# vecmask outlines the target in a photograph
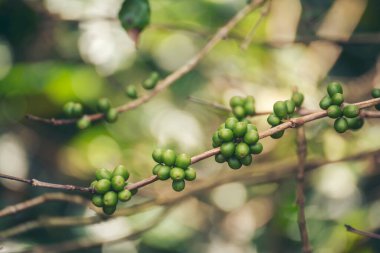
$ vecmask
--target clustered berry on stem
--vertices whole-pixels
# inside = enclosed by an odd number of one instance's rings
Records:
[[[185,180],[190,181],[195,180],[196,176],[196,172],[194,168],[190,167],[191,163],[191,157],[184,153],[180,154],[176,154],[176,152],[170,149],[162,149],[158,148],[153,151],[152,156],[153,158],[158,164],[153,168],[152,173],[157,176],[159,180],[166,180],[170,178],[172,179],[172,188],[176,191],[182,191],[185,187]]]
[[[98,169],[95,174],[96,180],[91,183],[91,187],[95,190],[95,194],[92,197],[92,203],[98,207],[102,207],[105,214],[110,215],[114,213],[116,209],[117,204],[119,200],[123,202],[129,201],[133,195],[137,193],[137,190],[130,191],[124,188],[129,183],[125,182],[129,179],[129,173],[127,169],[122,165],[117,165],[112,172],[106,169]]]

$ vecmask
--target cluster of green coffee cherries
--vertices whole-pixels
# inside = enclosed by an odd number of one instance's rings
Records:
[[[256,111],[255,106],[255,100],[253,96],[248,96],[244,98],[240,96],[235,96],[230,99],[230,104],[232,111],[233,115],[238,119],[240,120],[247,117],[248,116],[254,116]]]
[[[296,91],[295,93],[294,91],[290,100],[280,101],[275,102],[273,106],[273,113],[268,116],[267,120],[268,124],[269,124],[273,127],[280,125],[282,122],[282,120],[288,119],[293,117],[297,115],[295,113],[296,109],[301,107],[304,100],[304,95],[301,93]],[[282,130],[271,135],[272,138],[277,139],[281,138],[284,134],[284,130]]]
[[[343,133],[350,129],[351,130],[357,130],[361,128],[364,124],[364,120],[359,116],[360,112],[359,107],[355,105],[351,104],[343,106],[344,98],[342,85],[338,82],[330,82],[327,87],[327,95],[322,98],[319,104],[320,108],[327,111],[327,116],[335,120],[334,125],[334,129],[339,133]]]
[[[374,88],[371,92],[371,96],[374,98],[380,98],[380,88]],[[376,110],[379,110],[380,112],[380,104],[376,105],[375,106]]]
[[[243,165],[248,166],[253,162],[252,155],[261,153],[263,149],[263,145],[259,142],[259,136],[257,127],[252,124],[245,118],[240,120],[235,117],[229,117],[218,129],[212,136],[212,147],[220,147],[220,153],[215,155],[215,161],[219,163],[227,162],[230,168],[235,169],[240,169]]]
[[[130,191],[124,188],[129,183],[125,182],[129,179],[129,173],[126,168],[122,165],[118,165],[112,172],[106,169],[98,169],[95,174],[96,176],[96,180],[92,182],[90,186],[96,191],[92,198],[92,202],[96,207],[102,207],[105,214],[110,215],[115,212],[118,201],[126,202],[126,201],[130,200],[133,195],[137,193],[137,189]]]
[[[152,72],[147,79],[144,80],[141,84],[141,85],[145,90],[149,90],[154,89],[160,79],[160,76],[158,72]],[[128,85],[125,90],[125,93],[129,98],[134,99],[138,98],[138,96],[137,87],[134,85]]]
[[[172,179],[172,189],[178,192],[184,190],[185,186],[185,181],[191,181],[195,180],[196,176],[196,172],[194,168],[190,167],[191,163],[191,157],[184,153],[180,154],[176,154],[176,152],[170,149],[162,149],[158,148],[153,151],[152,156],[153,158],[158,164],[153,168],[152,173],[157,176],[158,179],[163,180]]]

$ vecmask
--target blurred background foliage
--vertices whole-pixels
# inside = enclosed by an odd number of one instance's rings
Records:
[[[377,0],[273,0],[269,14],[259,26],[248,49],[242,51],[240,44],[260,15],[260,11],[252,12],[192,71],[180,79],[171,87],[137,109],[120,115],[118,122],[114,124],[99,122],[82,132],[74,126],[55,127],[25,120],[25,114],[63,118],[62,105],[69,100],[82,102],[88,112],[93,112],[96,100],[101,97],[110,97],[114,106],[126,103],[124,88],[132,83],[138,85],[154,70],[164,76],[176,70],[200,50],[214,32],[245,5],[245,0],[158,0],[150,1],[152,11],[151,24],[142,34],[137,49],[116,19],[122,0],[0,0],[0,172],[21,177],[36,178],[50,182],[89,185],[97,168],[110,168],[123,163],[131,172],[132,182],[150,176],[154,163],[150,156],[155,146],[171,148],[194,155],[211,148],[211,135],[227,115],[223,112],[189,102],[188,95],[226,104],[232,95],[254,95],[258,111],[270,110],[274,101],[288,99],[295,84],[306,95],[305,106],[316,110],[327,80],[342,80],[345,84],[346,99],[350,102],[368,99],[370,88],[380,84],[379,60],[380,44],[380,6]],[[295,179],[287,179],[256,185],[247,180],[228,182],[192,195],[169,209],[159,225],[133,239],[77,251],[84,252],[301,252],[295,201]],[[380,153],[367,159],[327,164],[307,174],[306,213],[311,243],[317,253],[356,252],[380,252],[380,243],[346,233],[344,223],[376,232],[380,225],[379,176]],[[128,234],[133,228],[148,224],[164,207],[156,207],[144,212],[96,224],[67,227],[45,227],[19,234],[0,242],[0,252],[17,252],[26,247],[85,238],[107,240]],[[308,159],[333,161],[362,152],[380,149],[379,120],[368,120],[361,131],[336,135],[329,120],[321,120],[307,125]],[[289,166],[296,163],[294,130],[289,130],[281,140],[263,139],[264,153],[256,158],[253,166],[232,172],[228,168],[209,159],[196,164],[199,182],[217,181],[223,175],[262,171]],[[67,203],[48,203],[0,220],[0,230],[48,216],[93,216],[94,212],[87,208]],[[38,196],[48,191],[1,179],[0,208]],[[183,194],[172,192],[167,182],[158,182],[141,190],[127,207],[148,199]],[[260,131],[268,128],[265,117],[253,119]],[[185,190],[191,191],[193,182]]]

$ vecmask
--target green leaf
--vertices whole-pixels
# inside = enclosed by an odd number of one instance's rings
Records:
[[[122,25],[126,30],[130,30],[135,29],[140,31],[144,29],[148,25],[150,21],[150,6],[148,0],[125,0],[123,3],[118,15],[120,21]]]

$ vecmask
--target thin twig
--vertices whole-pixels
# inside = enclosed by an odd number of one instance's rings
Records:
[[[253,10],[259,7],[265,0],[256,0],[247,5],[228,21],[224,26],[220,28],[201,50],[192,58],[188,61],[181,67],[160,81],[152,92],[145,95],[133,101],[117,107],[117,111],[120,113],[128,111],[134,109],[143,104],[147,102],[165,89],[171,85],[177,80],[189,72],[212,50],[219,42],[225,38],[232,29],[239,22],[248,14]],[[55,125],[64,125],[71,124],[75,123],[78,119],[48,119],[42,118],[32,115],[26,115],[26,118],[32,120],[50,124]],[[95,121],[104,118],[104,114],[98,113],[96,114],[86,115],[90,121]]]
[[[305,214],[305,207],[304,184],[304,177],[305,167],[307,152],[307,145],[305,133],[305,129],[302,125],[301,127],[297,128],[297,148],[298,166],[297,181],[296,198],[296,202],[298,206],[298,225],[299,227],[301,240],[303,245],[302,249],[304,253],[311,253],[312,251],[311,246],[309,240],[306,221]]]
[[[378,234],[373,233],[360,230],[357,229],[349,225],[346,224],[344,225],[347,231],[350,232],[366,237],[370,238],[379,239],[380,239],[380,235]]]

